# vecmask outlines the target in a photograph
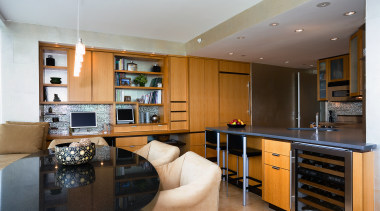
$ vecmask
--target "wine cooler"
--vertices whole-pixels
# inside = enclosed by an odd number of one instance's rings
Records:
[[[352,210],[352,151],[345,149],[300,143],[292,143],[292,179],[291,183],[292,191],[292,210],[300,211],[309,210],[350,211]]]

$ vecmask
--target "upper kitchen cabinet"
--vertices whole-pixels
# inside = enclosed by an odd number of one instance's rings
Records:
[[[250,74],[250,65],[251,64],[242,62],[226,61],[222,60],[220,61],[219,62],[219,70],[220,72],[224,72],[239,73]]]
[[[361,27],[356,33],[351,36],[350,41],[350,62],[349,66],[350,84],[350,96],[359,96],[363,95],[363,83],[362,79],[364,68],[363,54],[363,50],[365,45],[364,40],[364,31]]]
[[[344,55],[336,57],[335,57],[328,59],[328,68],[329,82],[331,82],[347,80],[349,79],[349,59],[348,55]]]
[[[187,57],[171,56],[169,58],[170,80],[170,96],[171,94],[170,100],[173,101],[181,101],[183,102],[188,100],[188,61]]]
[[[319,60],[318,63],[318,80],[317,84],[318,88],[318,100],[321,101],[326,101],[327,99],[327,60],[325,59],[323,60]]]

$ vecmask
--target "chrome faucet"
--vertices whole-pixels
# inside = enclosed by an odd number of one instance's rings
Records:
[[[317,129],[318,128],[319,120],[319,112],[317,112],[316,115],[315,128]]]

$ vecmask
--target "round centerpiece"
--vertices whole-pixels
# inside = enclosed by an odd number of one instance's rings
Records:
[[[233,120],[227,124],[228,127],[233,128],[243,128],[247,125],[241,120],[239,119],[235,119]]]
[[[94,156],[95,154],[95,144],[91,143],[87,145],[75,144],[73,144],[78,142],[72,142],[74,143],[57,144],[55,148],[55,156],[57,160],[58,163],[62,165],[77,165],[89,162]]]

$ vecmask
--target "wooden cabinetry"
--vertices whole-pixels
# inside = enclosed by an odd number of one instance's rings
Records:
[[[263,200],[285,210],[290,210],[290,169],[290,156],[291,144],[287,142],[278,141],[274,140],[263,139],[263,150],[264,154],[263,163]]]
[[[241,62],[227,61],[221,60],[223,61],[219,61],[219,70],[220,72],[224,72],[239,73],[250,74],[250,64],[248,63]]]
[[[92,59],[93,69],[93,83],[92,100],[95,102],[100,101],[106,101],[111,102],[114,100],[113,89],[113,83],[112,85],[113,78],[113,74],[112,70],[113,64],[113,53],[97,52],[92,52],[93,61]]]
[[[364,31],[363,29],[359,29],[356,33],[351,36],[350,41],[350,62],[349,66],[350,84],[350,96],[359,96],[363,95],[363,73],[364,65],[365,61],[363,61],[364,38]]]
[[[219,121],[221,125],[225,126],[229,122],[234,119],[240,119],[246,123],[246,124],[250,124],[250,75],[235,74],[231,74],[219,73],[219,92],[220,114]]]
[[[145,145],[147,144],[147,136],[139,136],[137,137],[126,137],[116,138],[116,147],[124,149],[132,152],[137,150],[141,148]]]
[[[187,57],[177,57],[171,56],[169,58],[170,80],[170,100],[173,101],[187,101],[188,99],[188,61]]]
[[[68,85],[69,83],[68,90],[68,101],[73,101],[81,102],[79,101],[92,102],[92,52],[86,51],[82,65],[81,71],[80,73],[80,77],[74,77],[75,50],[71,48],[68,52]]]
[[[219,120],[219,102],[218,98],[219,94],[218,67],[218,61],[214,60],[199,58],[189,58],[189,95],[190,109],[190,132],[203,132],[205,129],[205,127],[213,127],[218,126]]]

